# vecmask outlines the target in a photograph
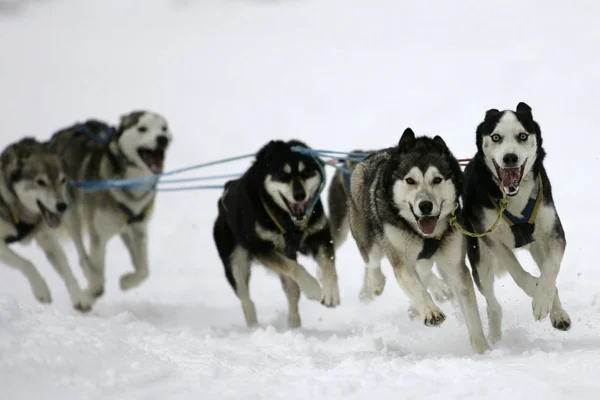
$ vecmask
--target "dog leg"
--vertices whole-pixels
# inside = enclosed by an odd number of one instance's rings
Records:
[[[444,260],[443,256],[435,259],[443,273],[444,277],[446,277],[453,291],[462,313],[465,319],[470,338],[471,345],[474,351],[481,354],[489,350],[489,346],[486,340],[478,308],[476,296],[473,283],[470,272],[465,263],[463,258],[457,261]]]
[[[296,282],[289,277],[280,274],[280,277],[283,288],[288,301],[289,312],[288,313],[288,327],[291,329],[301,328],[301,320],[299,312],[300,288]]]
[[[120,286],[123,291],[131,289],[138,286],[149,276],[149,272],[147,230],[147,225],[144,223],[137,223],[132,225],[124,232],[120,236],[129,252],[135,271],[131,273],[124,274],[120,280]]]
[[[494,256],[486,244],[481,240],[477,239],[478,243],[479,256],[468,257],[473,271],[473,277],[482,295],[485,297],[487,305],[488,327],[488,338],[491,343],[498,343],[502,338],[502,322],[503,314],[501,306],[495,294],[494,284],[495,280],[494,271]]]
[[[257,260],[266,267],[289,277],[296,281],[304,295],[310,300],[321,301],[322,297],[322,290],[317,280],[306,271],[306,269],[296,261],[288,258],[279,253],[272,252],[267,255],[256,256]]]
[[[543,277],[546,276],[546,284],[549,285],[551,284],[547,281],[558,274],[558,270],[564,254],[564,250],[565,246],[558,241],[554,241],[558,243],[549,242],[546,247],[540,242],[531,244],[529,249],[533,259],[540,268],[541,274],[536,290],[543,288]],[[563,308],[554,282],[554,288],[551,285],[547,290],[554,294],[550,315],[550,319],[553,327],[559,330],[566,331],[570,329],[571,325],[571,321],[569,315]],[[537,291],[534,295],[534,300],[533,305],[535,314],[535,294],[541,295]],[[557,281],[555,276],[554,281]]]
[[[253,327],[257,325],[257,317],[254,302],[251,300],[249,290],[249,282],[251,270],[251,263],[247,252],[240,247],[236,247],[230,258],[230,264],[235,284],[235,291],[241,302],[242,307],[246,322],[248,327]]]
[[[74,308],[81,312],[87,312],[91,310],[94,302],[93,298],[82,290],[73,274],[69,265],[68,260],[60,244],[52,234],[40,233],[36,238],[36,242],[41,247],[50,263],[63,280],[66,286]]]
[[[316,232],[305,239],[304,245],[308,250],[318,265],[317,276],[322,285],[321,298],[321,303],[327,307],[337,307],[340,303],[340,297],[337,273],[335,263],[335,251],[332,243],[333,239],[328,224],[325,228]]]
[[[103,295],[105,284],[105,260],[106,248],[109,237],[103,236],[96,230],[94,226],[90,226],[90,260],[93,266],[95,266],[97,273],[89,283],[89,285],[86,291],[94,297],[97,298]]]
[[[423,319],[426,326],[436,326],[441,324],[446,318],[445,314],[435,305],[431,296],[420,281],[414,265],[406,264],[402,256],[395,251],[390,249],[387,255],[392,265],[396,279],[399,284],[408,297],[411,303]]]
[[[23,273],[29,282],[35,297],[40,303],[51,303],[52,299],[50,291],[45,281],[35,267],[33,263],[17,254],[2,241],[0,241],[0,261],[8,266],[18,270]]]
[[[101,278],[97,269],[91,262],[85,247],[83,237],[81,223],[79,215],[77,214],[77,210],[73,209],[66,214],[63,220],[68,231],[72,239],[78,255],[80,266],[88,282],[97,281]]]
[[[381,260],[385,254],[382,251],[377,245],[373,245],[370,251],[363,258],[365,265],[363,285],[360,292],[359,297],[361,301],[366,302],[372,301],[375,296],[379,296],[382,294],[385,287],[386,279],[381,270]]]

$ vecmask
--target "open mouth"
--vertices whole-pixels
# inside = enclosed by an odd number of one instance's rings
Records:
[[[432,216],[416,217],[417,221],[418,227],[421,232],[426,235],[432,235],[436,228],[440,216]]]
[[[502,168],[493,160],[494,164],[500,184],[501,188],[507,196],[513,197],[518,193],[521,180],[522,180],[524,169],[527,161],[526,159],[520,167]]]
[[[144,162],[150,169],[153,173],[158,174],[163,172],[165,153],[164,149],[156,149],[138,148],[138,153],[141,158]]]
[[[52,212],[47,208],[46,208],[38,199],[37,204],[41,212],[41,214],[46,224],[51,228],[56,228],[60,226],[61,222],[61,214]]]
[[[287,198],[280,193],[281,196],[288,209],[288,211],[294,224],[298,226],[302,226],[306,221],[308,217],[307,212],[313,199],[303,202],[292,202],[287,200]]]

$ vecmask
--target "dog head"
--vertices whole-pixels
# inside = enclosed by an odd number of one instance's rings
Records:
[[[41,143],[32,138],[26,138],[8,147],[3,153],[0,163],[2,167],[4,181],[21,207],[33,214],[39,214],[50,228],[57,228],[61,224],[62,215],[68,208],[66,177],[62,169],[58,154],[46,149]]]
[[[146,111],[136,111],[121,117],[116,137],[116,143],[125,157],[141,168],[145,169],[154,174],[158,174],[163,172],[165,153],[172,140],[172,134],[165,118],[158,114]]]
[[[521,180],[531,172],[537,164],[543,160],[544,156],[540,127],[533,118],[531,108],[521,101],[516,107],[516,111],[491,109],[487,111],[484,120],[477,128],[477,142],[478,152],[483,158],[492,175],[496,179],[501,190],[509,197],[518,195]]]
[[[439,220],[448,217],[457,203],[462,184],[462,172],[458,163],[440,136],[435,136],[433,139],[425,136],[417,137],[411,129],[407,128],[404,132],[396,149],[393,150],[392,162],[385,176],[390,180],[383,185],[392,190],[391,196],[402,217],[414,225],[425,236],[434,235]]]
[[[308,212],[315,201],[325,177],[321,174],[323,166],[311,156],[292,151],[293,145],[308,148],[303,142],[292,140],[287,142],[281,141],[271,141],[258,152],[254,166],[258,167],[265,192],[279,208],[288,213],[294,224],[298,226],[304,225],[308,217]]]

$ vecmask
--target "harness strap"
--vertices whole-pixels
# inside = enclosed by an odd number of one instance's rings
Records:
[[[417,256],[417,260],[424,259],[430,259],[435,253],[439,247],[441,242],[441,238],[425,238],[423,241],[423,247],[421,251]]]
[[[341,182],[347,192],[351,191],[350,190],[351,177],[352,171],[351,160],[346,159],[344,163],[346,168],[346,169],[342,170],[341,178]]]
[[[522,212],[523,217],[517,217],[512,214],[506,209],[502,212],[504,220],[511,226],[525,224],[529,224],[533,225],[535,221],[543,196],[543,184],[540,172],[537,179],[538,192],[535,198],[530,198]],[[500,211],[500,206],[498,201],[488,194],[489,198],[496,209]]]
[[[298,231],[303,232],[307,227],[309,223],[312,216],[312,212],[309,213],[306,221],[303,226],[299,227],[293,224],[287,223],[283,221],[278,220],[272,212],[264,200],[261,199],[261,202],[267,214],[283,235],[290,231]],[[284,225],[286,225],[293,228],[287,230]]]
[[[116,205],[121,212],[127,217],[127,221],[126,221],[128,225],[139,222],[142,222],[145,218],[147,214],[152,208],[154,204],[154,198],[138,215],[134,214],[132,210],[123,203],[115,201]]]
[[[14,226],[17,232],[16,235],[12,235],[5,237],[4,242],[7,244],[15,243],[20,241],[29,235],[39,224],[32,224],[21,222],[18,216],[11,207],[8,207],[12,220]]]

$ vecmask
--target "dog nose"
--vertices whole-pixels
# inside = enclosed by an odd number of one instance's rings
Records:
[[[62,213],[67,210],[68,206],[65,202],[59,202],[56,204],[56,208],[58,212]]]
[[[306,193],[300,182],[295,181],[293,187],[293,197],[296,202],[299,202],[304,200],[306,196]]]
[[[156,138],[157,144],[158,147],[162,149],[166,148],[169,142],[169,141],[168,137],[164,135],[161,135]]]
[[[422,215],[428,215],[432,212],[433,208],[433,203],[430,201],[421,201],[418,206],[420,211],[421,211]]]
[[[518,161],[518,157],[516,154],[512,153],[508,153],[504,155],[503,160],[505,167],[512,167],[517,166]]]

